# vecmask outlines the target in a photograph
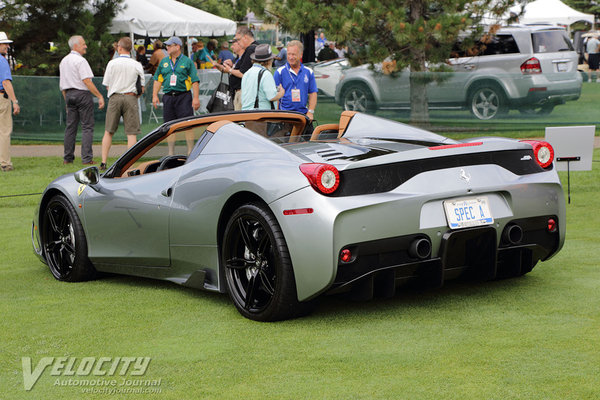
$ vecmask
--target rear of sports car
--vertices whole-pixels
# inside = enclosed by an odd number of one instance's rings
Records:
[[[393,295],[397,286],[410,281],[419,281],[426,286],[438,287],[448,280],[462,276],[485,280],[522,275],[530,271],[538,261],[546,260],[558,252],[563,245],[565,232],[565,207],[562,186],[552,163],[552,147],[544,142],[489,138],[464,142],[386,138],[350,137],[343,141],[295,145],[293,151],[310,160],[300,168],[312,185],[275,201],[271,206],[278,215],[290,250],[300,301],[322,293],[352,290],[361,298]],[[325,265],[321,260],[330,260],[331,265]]]

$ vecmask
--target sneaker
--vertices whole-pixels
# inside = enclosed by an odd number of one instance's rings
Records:
[[[11,165],[6,165],[1,167],[0,167],[3,172],[6,172],[14,170],[14,167]]]
[[[99,168],[102,172],[103,171],[107,169],[106,163],[101,163]]]

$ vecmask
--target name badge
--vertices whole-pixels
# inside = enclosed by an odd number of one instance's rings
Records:
[[[172,74],[170,78],[170,86],[176,86],[177,84],[177,76],[174,74]]]
[[[292,102],[300,102],[301,100],[300,89],[292,89],[291,92]]]

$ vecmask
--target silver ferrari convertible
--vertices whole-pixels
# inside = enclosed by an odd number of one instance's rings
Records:
[[[343,111],[338,123],[313,127],[303,114],[280,111],[243,111],[207,115],[169,122],[147,135],[123,155],[103,174],[94,166],[58,178],[44,191],[32,225],[33,248],[57,280],[72,282],[92,279],[107,272],[168,280],[188,287],[228,293],[241,315],[260,322],[287,319],[309,313],[320,295],[347,292],[360,299],[393,296],[397,287],[410,281],[436,288],[459,276],[485,280],[524,275],[562,249],[565,235],[565,203],[561,184],[553,163],[553,148],[546,142],[496,138],[480,138],[457,141],[404,124],[356,112]]]

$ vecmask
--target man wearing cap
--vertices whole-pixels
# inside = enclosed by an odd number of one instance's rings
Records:
[[[0,169],[4,172],[12,171],[14,169],[11,161],[10,152],[10,137],[12,132],[13,124],[11,112],[15,115],[19,114],[20,110],[19,104],[12,85],[12,77],[10,67],[7,60],[7,56],[9,45],[13,41],[9,40],[5,32],[0,32],[0,53],[3,57],[0,57]]]
[[[240,52],[243,51],[243,53],[235,64],[228,60],[223,65],[220,69],[224,72],[230,74],[229,83],[230,92],[234,100],[234,106],[235,110],[241,110],[242,106],[241,95],[241,81],[244,75],[252,66],[252,61],[250,56],[254,51],[258,43],[254,40],[254,36],[251,30],[245,26],[240,26],[237,29],[232,43],[236,43]]]
[[[194,115],[194,111],[200,107],[199,94],[199,80],[196,68],[192,60],[181,52],[182,42],[180,38],[173,36],[165,42],[169,56],[161,60],[154,75],[154,81],[152,102],[154,107],[157,108],[159,103],[158,93],[162,85],[163,88],[163,118],[165,122]],[[194,94],[190,93],[191,88]]]
[[[250,69],[243,75],[241,88],[242,106],[242,110],[261,109],[273,109],[271,102],[279,100],[285,93],[281,85],[277,88],[270,70],[274,56],[268,44],[259,44],[250,58],[255,62]]]
[[[303,51],[303,44],[297,40],[293,40],[287,44],[287,54],[288,64],[277,69],[274,75],[275,85],[282,85],[285,90],[285,94],[281,99],[279,103],[279,109],[284,110],[298,111],[306,115],[312,121],[314,117],[314,112],[317,102],[317,90],[316,82],[313,71],[302,64],[301,59]]]
[[[93,73],[88,62],[83,56],[88,50],[83,36],[76,35],[71,37],[68,41],[71,52],[61,60],[59,67],[60,75],[59,85],[66,103],[67,113],[64,146],[64,153],[63,164],[73,163],[76,138],[78,127],[80,120],[82,127],[82,143],[81,156],[83,164],[94,164],[92,147],[94,128],[94,107],[92,94],[98,98],[98,109],[104,109],[104,99],[92,81]]]
[[[276,47],[279,52],[276,57],[275,55],[274,61],[275,59],[274,64],[275,68],[278,68],[285,65],[287,62],[287,51],[282,42],[277,42]]]
[[[118,127],[120,118],[123,117],[124,129],[128,143],[128,148],[136,143],[137,135],[141,133],[136,83],[139,78],[143,92],[145,83],[143,67],[139,62],[131,58],[132,40],[128,37],[123,37],[118,40],[117,49],[119,56],[108,63],[103,80],[103,84],[107,89],[109,99],[106,113],[105,130],[102,142],[102,156],[100,170],[105,170],[109,151],[112,144],[112,138]]]

